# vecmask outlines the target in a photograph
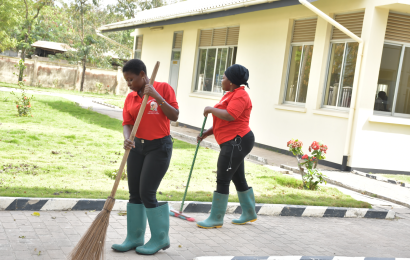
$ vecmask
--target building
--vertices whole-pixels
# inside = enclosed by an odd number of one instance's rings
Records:
[[[180,122],[195,127],[201,127],[204,106],[212,106],[222,98],[221,77],[226,67],[235,63],[245,65],[250,70],[249,91],[253,104],[251,127],[260,146],[285,152],[288,139],[297,138],[305,143],[305,152],[312,141],[318,140],[328,145],[328,156],[324,164],[348,170],[353,169],[376,173],[393,173],[410,174],[410,167],[407,163],[407,146],[410,142],[410,0],[319,0],[315,1],[297,0],[190,0],[180,3],[141,12],[134,19],[100,27],[101,33],[135,28],[134,57],[143,59],[150,71],[157,60],[162,63],[156,80],[169,82],[175,89],[180,107]]]
[[[72,49],[68,44],[60,43],[45,41],[35,41],[31,46],[36,49],[35,50],[34,54],[40,57],[48,57],[48,55],[54,55],[58,53],[64,53]]]

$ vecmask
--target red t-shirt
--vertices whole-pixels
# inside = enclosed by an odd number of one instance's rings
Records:
[[[146,140],[152,140],[161,138],[170,135],[170,121],[154,98],[149,97],[147,104],[135,137]],[[122,125],[134,125],[135,121],[137,117],[143,100],[135,91],[128,94],[124,104],[123,115],[123,121]],[[158,93],[163,97],[168,104],[177,109],[179,108],[173,88],[168,83],[162,82],[154,82],[153,86]]]
[[[243,87],[239,87],[232,92],[229,92],[224,95],[219,103],[214,106],[215,108],[222,109],[226,109],[229,114],[236,120],[230,121],[223,120],[213,115],[213,131],[216,141],[220,144],[228,141],[233,139],[238,135],[242,137],[250,132],[249,121],[252,108],[252,104],[250,98],[248,94]]]

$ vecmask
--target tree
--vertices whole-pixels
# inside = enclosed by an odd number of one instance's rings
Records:
[[[128,19],[134,19],[138,11],[142,11],[154,8],[160,7],[165,5],[164,0],[117,0],[117,4],[113,5],[108,5],[107,8],[111,10],[111,12],[115,13],[119,13],[123,15]]]
[[[22,12],[24,15],[22,21],[23,21],[22,25],[22,29],[20,30],[19,37],[18,46],[17,44],[18,49],[22,50],[22,58],[24,62],[25,60],[26,52],[31,48],[31,44],[35,41],[32,34],[33,29],[37,24],[37,19],[40,13],[45,6],[53,4],[53,0],[19,0],[18,3],[23,4],[24,11]],[[19,70],[19,81],[21,81],[24,73],[24,69]]]
[[[0,52],[10,49],[14,48],[17,44],[17,40],[11,35],[12,30],[19,24],[20,20],[20,16],[15,14],[18,14],[18,2],[14,0],[2,0],[0,3]]]

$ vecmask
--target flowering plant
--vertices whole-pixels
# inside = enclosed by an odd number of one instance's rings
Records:
[[[24,88],[24,82],[22,81],[21,80],[18,84],[21,90],[21,95],[20,97],[17,93],[11,92],[11,94],[15,96],[15,99],[16,107],[18,111],[18,116],[23,117],[32,116],[31,109],[32,111],[31,101],[34,97],[32,96],[30,97],[26,95],[26,91]]]
[[[293,139],[287,142],[287,146],[292,153],[296,158],[298,162],[298,166],[302,177],[304,187],[311,190],[316,190],[321,182],[326,184],[325,175],[324,175],[316,169],[319,160],[325,159],[325,155],[328,148],[325,144],[315,141],[309,146],[309,152],[311,153],[310,157],[308,154],[304,154],[302,150],[303,143],[301,141]],[[303,166],[305,166],[307,170],[307,174],[304,170]]]

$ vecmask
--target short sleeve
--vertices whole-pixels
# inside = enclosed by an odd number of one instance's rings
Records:
[[[129,112],[129,98],[130,96],[128,95],[124,103],[123,114],[123,121],[122,125],[133,125],[134,123],[134,121],[130,113]]]
[[[179,109],[178,102],[177,103],[175,92],[173,88],[169,84],[165,83],[164,86],[164,95],[163,97],[167,103],[176,109]]]
[[[236,120],[242,114],[245,109],[247,109],[249,102],[249,97],[245,90],[243,93],[236,93],[232,98],[228,104],[227,108],[227,112]]]

